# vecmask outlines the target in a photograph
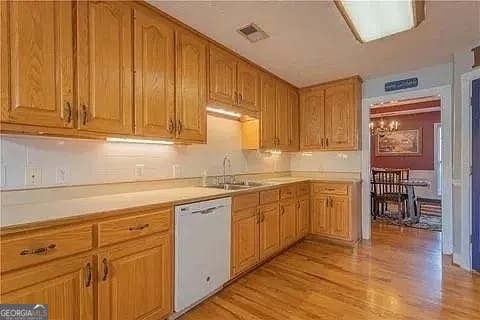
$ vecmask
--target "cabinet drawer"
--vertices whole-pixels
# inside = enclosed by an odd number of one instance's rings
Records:
[[[150,212],[113,220],[102,222],[98,224],[98,246],[101,247],[115,243],[124,241],[142,236],[164,231],[169,231],[172,226],[172,213],[170,209]]]
[[[319,193],[335,195],[347,195],[348,193],[348,186],[347,184],[335,183],[316,183],[314,184],[313,185],[313,192],[315,193]]]
[[[40,263],[90,250],[92,249],[92,225],[84,225],[77,227],[72,227],[58,228],[29,233],[24,235],[15,235],[3,238],[1,245],[1,272],[4,272]]]
[[[288,199],[294,197],[295,193],[295,185],[290,185],[292,186],[286,186],[281,188],[280,191],[280,199]]]
[[[279,198],[280,194],[279,189],[272,189],[274,190],[270,190],[262,191],[260,193],[260,204],[264,204],[274,202],[279,200]]]
[[[259,209],[256,207],[252,207],[254,208],[249,208],[241,210],[235,211],[232,214],[232,220],[235,221],[241,220],[247,218],[258,215],[259,213]]]
[[[260,193],[256,192],[255,193],[251,193],[235,196],[233,199],[233,211],[241,210],[243,209],[255,207],[258,205],[259,201],[259,194]]]
[[[299,183],[297,186],[297,191],[296,191],[297,196],[299,196],[308,195],[309,193],[310,184],[307,182],[302,182],[304,183]]]

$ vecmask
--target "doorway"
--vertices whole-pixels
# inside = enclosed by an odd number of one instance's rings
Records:
[[[472,268],[480,272],[480,79],[472,80],[472,158],[472,232]]]
[[[362,234],[364,239],[369,239],[371,236],[371,190],[372,190],[370,181],[371,173],[371,154],[372,150],[370,130],[369,126],[370,118],[370,107],[386,101],[399,101],[413,99],[420,97],[438,97],[440,100],[442,141],[441,154],[441,169],[442,174],[441,185],[441,203],[442,231],[441,235],[442,243],[442,254],[452,254],[453,248],[453,230],[451,206],[452,200],[452,178],[451,171],[452,167],[451,140],[451,85],[445,86],[411,91],[392,94],[389,95],[363,99],[362,108],[362,131],[363,135],[362,146],[362,179],[364,182],[362,188]]]

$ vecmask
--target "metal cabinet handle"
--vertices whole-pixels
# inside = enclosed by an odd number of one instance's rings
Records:
[[[285,210],[284,206],[281,206],[280,214],[283,215],[285,211]]]
[[[240,92],[239,94],[239,102],[241,103],[243,100],[242,94]]]
[[[87,124],[88,118],[88,107],[86,105],[82,105],[82,124],[85,126]]]
[[[234,99],[236,103],[237,101],[237,104],[239,100],[238,97],[238,93],[236,92],[234,92]]]
[[[262,211],[261,216],[261,222],[264,222],[265,218],[265,216]]]
[[[67,101],[65,104],[64,110],[64,114],[63,114],[65,121],[67,124],[71,122],[72,118],[72,110],[70,102]]]
[[[299,200],[298,202],[297,200],[297,208],[299,209],[301,205]]]
[[[183,129],[181,120],[178,120],[177,123],[177,133],[180,135],[182,131],[182,129]]]
[[[103,258],[102,262],[103,268],[103,272],[102,281],[106,281],[108,276],[109,270],[108,262],[106,258]]]
[[[150,226],[149,225],[147,222],[146,224],[135,226],[130,226],[128,229],[131,231],[143,230],[144,229]]]
[[[50,244],[45,247],[38,248],[32,249],[25,249],[23,250],[18,254],[23,255],[33,255],[31,254],[40,255],[45,255],[50,251],[56,248],[56,244]]]
[[[85,287],[89,287],[91,285],[92,275],[92,270],[90,262],[89,264],[88,262],[85,268],[86,278],[85,283]]]
[[[325,140],[325,143],[328,148],[329,142],[328,136]]]
[[[324,139],[322,136],[321,141],[321,147],[324,147]]]
[[[175,124],[172,118],[171,120],[170,118],[168,126],[168,131],[171,135],[174,132],[175,128]]]

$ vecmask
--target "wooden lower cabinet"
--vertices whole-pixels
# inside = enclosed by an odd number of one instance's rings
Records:
[[[361,233],[361,216],[359,194],[359,183],[353,183],[323,182],[312,184],[311,211],[311,234],[325,237],[352,243],[356,242],[359,238]]]
[[[294,199],[286,201],[280,201],[280,231],[281,247],[283,248],[287,247],[292,244],[297,240],[297,224],[296,207]]]
[[[76,319],[79,320],[94,320],[94,261],[91,255],[71,258],[58,260],[20,270],[2,274],[1,281],[1,295],[0,302],[3,304],[48,304],[49,319],[54,320]]]
[[[249,208],[251,209],[242,210],[234,213],[232,227],[232,276],[237,275],[244,271],[249,269],[259,262],[260,255],[259,238],[259,216],[256,208]]]
[[[260,207],[260,258],[265,259],[269,257],[275,253],[281,248],[280,239],[280,215],[278,202],[273,204],[267,205]]]
[[[296,238],[298,239],[302,238],[309,232],[310,206],[310,198],[307,194],[307,196],[299,197],[296,202]]]
[[[131,241],[125,244],[120,244],[108,249],[104,253],[97,255],[98,277],[98,305],[99,319],[122,320],[134,320],[161,319],[172,312],[172,266],[171,233],[166,233],[161,235],[153,236]]]

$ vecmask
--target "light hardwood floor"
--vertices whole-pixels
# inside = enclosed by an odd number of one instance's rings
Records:
[[[211,319],[299,319],[416,319],[480,319],[480,276],[469,273],[451,264],[450,259],[441,257],[440,233],[423,230],[378,224],[374,224],[372,228],[373,234],[372,240],[362,242],[355,249],[342,247],[331,244],[303,241],[258,269],[242,278],[182,317],[182,320]]]

